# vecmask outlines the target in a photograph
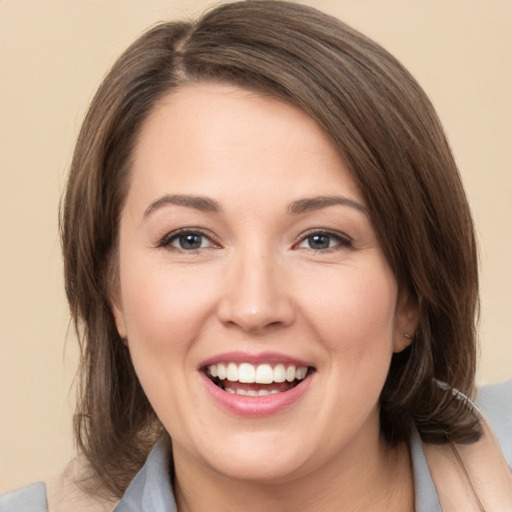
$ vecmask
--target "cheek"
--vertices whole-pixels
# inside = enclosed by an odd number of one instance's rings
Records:
[[[132,258],[121,265],[122,304],[126,327],[129,348],[136,371],[143,386],[151,400],[169,390],[178,379],[193,373],[197,362],[197,341],[211,320],[215,294],[221,285],[217,280],[217,273],[211,271],[207,277],[199,267],[195,272],[188,268],[186,272],[159,262],[153,265],[148,264],[147,260]]]
[[[122,292],[124,314],[129,338],[133,338],[158,347],[162,344],[162,348],[172,342],[175,349],[193,335],[200,321],[206,314],[208,298],[208,288],[199,279],[195,279],[188,272],[186,279],[180,275],[179,269],[166,272],[145,267],[141,268],[132,265],[127,267],[122,278],[123,287]]]
[[[332,276],[324,282],[329,291],[323,294],[317,293],[310,295],[312,302],[310,319],[325,349],[322,363],[327,381],[325,385],[331,392],[324,397],[331,405],[325,409],[337,412],[333,415],[325,415],[326,431],[335,432],[355,433],[368,419],[377,417],[378,401],[388,373],[392,355],[395,313],[397,296],[397,286],[393,275],[383,264],[369,269],[347,269]]]
[[[217,285],[214,280],[207,281],[201,275],[187,272],[185,279],[178,269],[169,269],[160,265],[153,268],[145,262],[127,261],[121,269],[122,304],[126,327],[129,349],[134,366],[142,386],[153,407],[166,426],[176,424],[176,410],[183,411],[187,404],[179,390],[183,388],[183,383],[194,373],[197,360],[194,356],[198,339],[209,320],[213,293]],[[172,432],[179,438],[179,432]],[[170,422],[167,417],[174,418]]]
[[[378,262],[374,265],[360,269],[349,268],[337,269],[329,275],[324,276],[323,282],[316,281],[314,289],[310,289],[307,295],[309,302],[309,316],[317,331],[321,333],[321,337],[329,346],[329,353],[348,353],[347,358],[354,362],[371,354],[375,355],[365,361],[370,362],[372,358],[377,363],[382,356],[391,357],[397,294],[397,286],[394,277],[386,264]],[[338,360],[333,359],[333,365]]]

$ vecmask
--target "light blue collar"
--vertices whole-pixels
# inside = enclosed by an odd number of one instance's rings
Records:
[[[426,461],[421,440],[415,427],[411,437],[410,448],[414,481],[415,503],[415,512],[442,512],[436,489],[432,479],[430,471]]]
[[[178,512],[174,497],[169,474],[169,469],[171,465],[170,456],[170,445],[168,440],[165,436],[159,440],[150,454],[144,466],[136,476],[127,489],[121,500],[113,512]],[[420,438],[415,429],[411,439],[411,453],[415,490],[415,506],[416,512],[442,512],[435,488],[424,454]]]
[[[162,437],[156,444],[143,467],[136,476],[127,489],[121,500],[115,508],[113,512],[177,512],[177,508],[174,497],[168,469],[171,467],[171,458],[170,444],[167,437]]]

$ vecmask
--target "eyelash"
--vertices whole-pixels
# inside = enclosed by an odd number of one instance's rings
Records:
[[[317,230],[312,230],[302,235],[298,242],[294,244],[294,248],[300,248],[301,244],[315,237],[322,237],[327,238],[336,242],[336,245],[324,248],[320,248],[304,247],[305,249],[316,252],[329,252],[343,248],[353,248],[352,240],[345,235],[335,232],[324,230]]]
[[[195,228],[184,228],[167,234],[158,242],[157,247],[159,248],[163,248],[185,252],[195,252],[201,249],[216,247],[220,247],[213,241],[212,237],[202,230]],[[181,238],[191,237],[192,236],[200,237],[208,240],[211,245],[210,247],[201,247],[186,249],[182,247],[176,247],[172,245],[174,241],[179,243]]]
[[[195,228],[184,228],[165,235],[158,243],[156,247],[186,252],[196,252],[201,249],[220,247],[212,238],[212,237],[202,230]],[[353,248],[352,241],[346,236],[339,233],[325,230],[311,230],[302,235],[298,241],[293,245],[293,249],[300,249],[301,245],[309,240],[311,242],[314,237],[320,237],[328,239],[328,243],[334,239],[335,245],[323,248],[301,247],[314,252],[330,252],[342,248]],[[177,247],[172,244],[175,242],[180,243],[180,239],[194,236],[203,239],[207,239],[211,245],[207,247],[195,247],[186,249],[183,247]]]

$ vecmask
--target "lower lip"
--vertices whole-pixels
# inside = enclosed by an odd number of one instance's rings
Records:
[[[208,391],[219,406],[231,413],[239,416],[250,417],[260,417],[269,416],[280,412],[297,402],[308,390],[313,376],[310,374],[302,381],[294,387],[286,391],[279,393],[256,397],[239,395],[226,392],[216,385],[202,372],[199,373]]]

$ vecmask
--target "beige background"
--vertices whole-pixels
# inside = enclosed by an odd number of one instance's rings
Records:
[[[52,1],[0,0],[0,465],[0,491],[56,472],[72,454],[70,388],[75,366],[76,348],[72,334],[67,335],[68,315],[62,286],[60,252],[57,228],[58,205],[75,138],[86,106],[99,82],[118,54],[147,26],[159,20],[197,14],[211,2],[174,0],[162,1]],[[510,254],[512,250],[512,0],[367,0],[349,1],[321,0],[309,3],[334,14],[377,40],[402,60],[423,85],[439,111],[455,153],[474,212],[481,249],[482,301],[480,382],[493,382],[512,376],[512,268]]]

